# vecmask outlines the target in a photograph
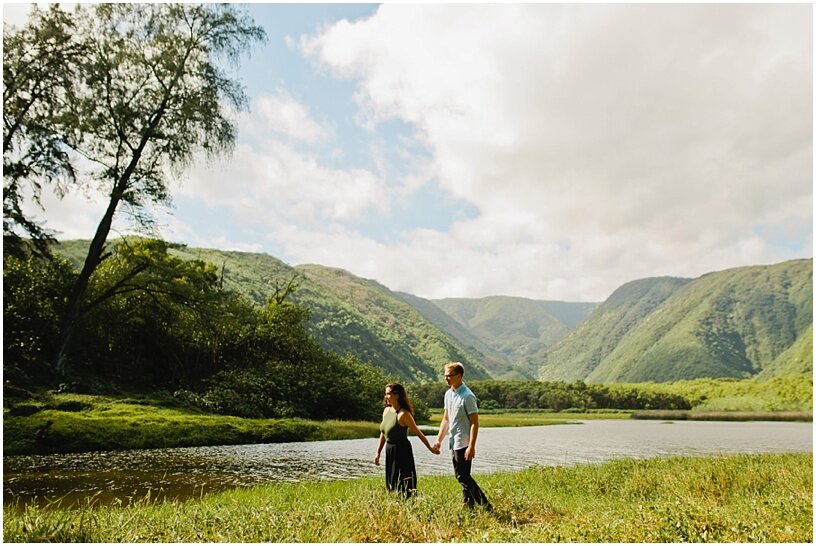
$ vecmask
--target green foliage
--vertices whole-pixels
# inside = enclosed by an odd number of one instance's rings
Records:
[[[83,305],[83,320],[77,331],[78,381],[68,387],[75,391],[88,391],[107,381],[109,388],[178,391],[180,397],[207,411],[253,418],[294,417],[317,419],[377,419],[380,409],[381,392],[388,379],[381,371],[363,364],[352,355],[341,356],[322,350],[306,329],[307,308],[285,300],[282,293],[262,308],[223,288],[216,267],[202,260],[182,258],[170,253],[171,246],[161,240],[122,240],[91,277]],[[56,332],[58,314],[45,304],[60,300],[69,282],[57,283],[56,273],[72,273],[66,261],[49,262],[32,258],[26,261],[9,258],[5,285],[12,297],[5,298],[6,325],[10,325],[13,343],[7,344],[7,363],[29,371],[35,364],[50,372],[52,385],[57,379],[48,356],[42,352],[50,332]],[[52,293],[60,297],[40,299]],[[28,340],[33,348],[23,345]]]
[[[387,493],[380,478],[281,484],[233,490],[183,502],[156,502],[150,498],[127,506],[85,507],[70,509],[27,507],[18,510],[4,505],[3,538],[10,542],[58,541],[105,542],[333,542],[448,543],[454,542],[527,543],[579,542],[583,543],[776,542],[812,543],[813,536],[813,454],[776,454],[697,458],[686,457],[615,461],[599,465],[535,467],[519,472],[499,472],[478,478],[495,508],[494,512],[462,510],[458,485],[452,476],[430,476],[421,478],[419,492],[409,504]]]
[[[94,6],[79,6],[71,13],[53,5],[48,11],[36,10],[26,26],[20,29],[4,28],[4,163],[18,178],[30,180],[39,196],[40,182],[76,183],[69,148],[100,166],[94,175],[110,189],[112,204],[121,199],[137,208],[148,201],[163,201],[168,198],[164,169],[168,166],[182,166],[198,148],[210,152],[229,148],[234,140],[234,128],[226,113],[226,107],[242,108],[247,101],[239,85],[228,78],[219,61],[225,58],[234,62],[253,42],[265,39],[265,32],[246,16],[230,5],[156,4],[101,4]]]
[[[381,398],[380,391],[387,381],[384,374],[372,367],[364,365],[351,355],[342,357],[322,350],[306,330],[305,323],[308,313],[304,307],[292,303],[271,301],[264,309],[253,308],[256,318],[252,334],[240,343],[241,357],[210,380],[202,399],[206,407],[234,415],[249,416],[295,416],[317,418],[374,419],[377,415],[377,401]]]
[[[3,277],[3,326],[4,348],[3,359],[4,375],[7,379],[13,376],[16,382],[42,381],[50,374],[45,363],[56,356],[60,317],[64,309],[65,295],[76,274],[68,262],[62,259],[50,260],[33,256],[21,259],[15,256],[6,256],[4,260]]]
[[[764,380],[757,378],[744,380],[722,379],[700,379],[662,384],[645,384],[644,388],[657,389],[680,395],[689,400],[694,409],[719,409],[746,410],[752,409],[762,411],[811,410],[813,403],[813,384],[812,377],[808,375],[793,375]]]
[[[185,259],[202,259],[220,266],[224,286],[263,306],[280,286],[289,279],[296,278],[298,286],[288,299],[309,309],[308,329],[323,349],[341,355],[350,354],[383,370],[387,375],[403,381],[427,380],[441,378],[442,367],[451,360],[462,361],[474,377],[488,378],[489,374],[481,365],[481,352],[464,347],[453,338],[438,329],[399,296],[376,282],[358,278],[342,270],[313,265],[291,267],[269,255],[198,248],[176,248],[173,253]],[[76,255],[72,241],[62,245],[67,255]]]
[[[775,411],[812,409],[813,385],[809,376],[787,376],[764,381],[753,379],[739,381],[726,379],[701,379],[668,383],[646,383],[595,385],[582,382],[492,381],[467,381],[477,398],[481,409],[544,409],[562,411],[574,408],[583,411],[592,409],[643,410],[706,410]],[[410,385],[410,393],[431,407],[441,408],[447,385],[438,382]]]
[[[649,391],[633,386],[616,385],[610,386],[588,385],[580,381],[571,383],[559,382],[514,381],[469,381],[468,385],[476,394],[481,409],[546,409],[554,411],[562,411],[574,408],[583,411],[591,409],[688,409],[692,406],[683,397],[673,393]],[[442,407],[446,385],[432,384],[413,385],[411,389],[431,407]]]
[[[42,231],[20,213],[20,182],[29,182],[38,200],[41,181],[56,182],[63,193],[76,185],[75,163],[82,160],[87,176],[78,182],[80,186],[95,180],[109,200],[93,236],[81,268],[69,293],[61,323],[57,368],[61,375],[70,375],[77,355],[71,353],[91,277],[104,258],[106,243],[116,211],[123,202],[140,224],[150,224],[146,204],[168,202],[167,168],[182,170],[199,150],[209,154],[230,150],[234,142],[234,125],[226,110],[243,108],[247,101],[240,86],[228,78],[219,60],[235,60],[254,42],[265,38],[264,31],[231,5],[183,4],[100,4],[90,7],[80,5],[69,15],[52,9],[47,17],[34,17],[23,30],[4,29],[4,39],[14,45],[4,57],[4,77],[11,85],[4,87],[4,103],[13,107],[11,115],[3,121],[19,128],[11,135],[4,129],[4,165],[14,166],[20,177],[4,187],[4,212],[22,216],[4,224],[4,235],[11,237],[15,223],[39,239]],[[44,35],[54,47],[41,47],[33,43]],[[42,158],[51,162],[44,168],[31,168]],[[45,149],[32,160],[28,151]],[[28,45],[35,50],[31,60],[25,50]],[[25,68],[29,63],[38,67],[32,74]],[[24,83],[29,76],[36,78],[33,84]]]
[[[217,321],[228,322],[232,317],[227,311],[239,305],[230,294],[218,291],[215,267],[200,261],[184,261],[169,255],[167,243],[157,240],[121,241],[91,277],[83,307],[83,319],[78,331],[82,342],[77,345],[74,358],[83,364],[78,368],[92,374],[108,376],[134,386],[175,388],[182,385],[193,385],[217,369],[218,361],[210,357],[213,344],[219,341]]]

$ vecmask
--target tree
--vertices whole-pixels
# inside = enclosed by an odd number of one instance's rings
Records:
[[[78,60],[84,53],[84,46],[76,39],[73,20],[55,4],[46,11],[39,10],[34,5],[29,24],[18,32],[4,32],[3,101],[3,211],[4,253],[24,258],[23,241],[17,229],[28,235],[41,255],[48,255],[48,245],[52,240],[51,234],[39,224],[26,216],[22,209],[24,187],[30,189],[34,201],[38,204],[43,183],[58,183],[58,192],[65,188],[60,182],[75,183],[74,169],[61,136],[70,107]]]
[[[95,375],[122,378],[126,383],[167,387],[189,386],[218,369],[217,352],[210,345],[220,342],[219,324],[233,322],[228,310],[236,295],[218,288],[217,267],[199,260],[184,260],[169,253],[170,245],[163,241],[152,239],[121,240],[112,250],[112,254],[95,270],[83,301],[83,321],[77,332],[78,344],[73,354],[81,359],[84,369]]]
[[[60,318],[63,313],[64,295],[75,279],[76,274],[70,262],[56,257],[48,259],[34,254],[23,258],[10,254],[4,261],[3,274],[3,372],[5,379],[25,383],[46,381],[53,371],[49,365],[58,348]]]
[[[59,136],[59,144],[70,149],[72,161],[88,166],[88,180],[96,180],[108,197],[107,206],[90,244],[84,263],[69,295],[62,323],[57,368],[63,374],[68,372],[70,348],[81,312],[81,301],[93,273],[107,255],[105,248],[115,214],[124,203],[139,222],[149,223],[146,206],[153,203],[169,203],[168,172],[183,170],[200,150],[209,155],[230,151],[234,143],[234,125],[228,117],[228,108],[245,109],[247,101],[241,86],[228,78],[217,63],[223,59],[235,61],[255,42],[266,39],[263,29],[231,5],[158,4],[101,4],[90,7],[79,5],[71,18],[74,39],[81,44],[82,55],[68,60],[77,76],[46,97],[54,111],[52,128]],[[73,97],[68,111],[58,108],[62,94]]]

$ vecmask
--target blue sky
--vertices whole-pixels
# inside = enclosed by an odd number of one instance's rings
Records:
[[[633,5],[479,4],[241,4],[268,33],[268,43],[253,50],[236,71],[250,98],[250,111],[236,116],[239,140],[230,159],[198,162],[173,186],[173,209],[156,211],[160,236],[191,245],[269,253],[291,264],[312,263],[340,267],[398,290],[426,297],[477,297],[499,294],[568,301],[602,301],[619,285],[638,278],[667,275],[693,277],[713,270],[812,257],[813,10],[810,4]],[[40,217],[65,238],[89,238],[102,211],[99,197],[71,194],[61,201],[47,196]],[[4,4],[4,22],[24,20],[25,7]],[[124,215],[116,230],[130,231]]]

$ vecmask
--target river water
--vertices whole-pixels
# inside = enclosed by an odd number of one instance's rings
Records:
[[[63,507],[92,501],[96,503],[128,502],[142,498],[149,492],[152,498],[184,499],[210,492],[275,482],[342,479],[383,474],[383,468],[372,464],[377,439],[368,439],[119,451],[37,456],[12,456],[3,458],[4,505],[35,503],[43,505],[59,500]],[[659,456],[813,451],[813,423],[789,422],[738,422],[618,420],[589,420],[566,425],[480,429],[474,474],[521,469],[534,465],[569,465],[601,462],[619,458],[649,458]],[[411,438],[419,476],[437,474],[452,474],[449,452],[434,456],[415,438]]]

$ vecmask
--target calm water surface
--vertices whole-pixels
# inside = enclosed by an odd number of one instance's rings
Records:
[[[181,499],[231,488],[278,482],[342,479],[382,474],[384,468],[373,466],[372,460],[377,443],[376,439],[351,440],[98,452],[62,455],[3,457],[4,504],[35,502],[42,505],[60,498],[64,504],[84,503],[90,498],[100,503],[125,502],[144,497],[149,491],[152,497]],[[787,422],[727,422],[615,420],[590,420],[567,425],[509,428],[482,428],[479,433],[474,473],[521,469],[534,465],[569,465],[601,462],[619,458],[647,458],[659,456],[813,451],[813,423]],[[411,438],[419,476],[435,474],[452,474],[449,452],[434,456],[415,438]]]

